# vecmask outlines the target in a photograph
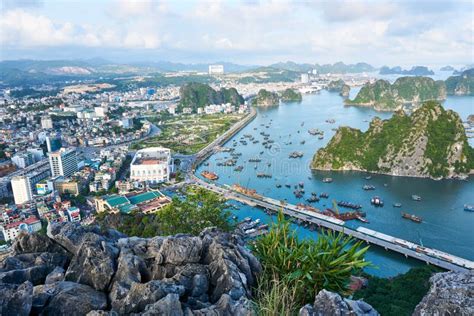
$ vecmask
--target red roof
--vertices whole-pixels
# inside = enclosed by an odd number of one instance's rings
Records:
[[[12,228],[17,227],[23,223],[30,225],[34,223],[41,222],[35,216],[31,216],[25,219],[26,220],[14,222],[6,225],[5,228],[8,229]]]

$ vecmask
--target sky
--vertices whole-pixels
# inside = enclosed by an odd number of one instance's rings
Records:
[[[376,66],[387,65],[461,65],[474,63],[474,1],[452,0],[326,0],[322,1],[282,0],[238,0],[232,1],[148,0],[0,0],[0,59],[78,59],[101,58],[117,62],[156,61],[168,61],[190,63],[225,61],[251,65],[267,65],[275,62],[291,60],[297,62],[320,63],[331,63],[342,61],[347,63],[366,62]]]

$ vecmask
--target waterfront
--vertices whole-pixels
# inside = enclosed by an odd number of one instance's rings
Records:
[[[372,229],[454,254],[473,261],[474,251],[471,246],[474,241],[474,236],[471,231],[474,224],[473,214],[463,211],[463,204],[474,202],[472,181],[457,181],[451,180],[441,181],[373,175],[371,180],[365,180],[366,173],[354,172],[311,172],[309,164],[315,151],[326,144],[334,133],[333,129],[340,125],[347,125],[365,130],[374,115],[387,119],[392,114],[387,112],[378,112],[365,108],[343,106],[342,98],[336,94],[323,91],[319,94],[305,96],[302,103],[283,104],[278,107],[259,109],[259,114],[252,122],[229,141],[225,146],[232,147],[236,139],[235,152],[242,153],[236,159],[236,164],[244,167],[241,172],[234,172],[232,167],[216,166],[231,156],[224,151],[208,158],[209,166],[202,165],[197,171],[198,175],[202,170],[211,170],[218,173],[220,177],[217,183],[230,185],[236,183],[256,189],[258,193],[278,199],[285,199],[292,203],[303,202],[313,192],[328,192],[329,198],[313,205],[319,208],[331,207],[332,199],[349,201],[363,205],[369,224],[353,221],[345,222],[350,227],[365,226]],[[410,267],[420,263],[413,260],[407,260],[401,256],[373,248],[366,258],[380,268],[367,270],[375,275],[388,276],[404,272]],[[460,97],[451,97],[444,103],[447,107],[458,111],[464,120],[471,110],[472,98]],[[264,212],[245,206],[236,214],[241,218],[249,216],[267,221],[271,220]],[[293,194],[293,188],[286,188],[285,184],[295,185],[300,182],[304,182],[306,193],[303,199],[297,199]],[[421,225],[401,218],[400,211],[405,211],[421,216],[425,220]],[[376,194],[384,199],[386,207],[376,208],[370,205],[370,198]],[[272,148],[264,149],[261,143],[264,139],[260,132],[270,134],[269,139],[274,140]],[[307,132],[311,127],[324,131],[325,138],[321,140]],[[259,143],[248,142],[246,146],[238,141],[246,134],[252,134]],[[300,237],[315,237],[317,233],[298,228]],[[305,155],[301,158],[293,159],[287,158],[292,151],[301,151]],[[375,191],[362,191],[363,184],[371,184],[377,187]],[[273,177],[269,179],[256,177],[257,172],[271,173]],[[422,196],[422,202],[411,201],[412,193]],[[333,177],[333,183],[321,183],[323,177]],[[247,160],[257,157],[262,161],[257,163],[251,163]],[[392,208],[394,202],[402,203],[402,208]],[[325,121],[334,118],[334,125]],[[276,188],[276,184],[281,184],[283,188]],[[358,91],[352,90],[351,96]]]

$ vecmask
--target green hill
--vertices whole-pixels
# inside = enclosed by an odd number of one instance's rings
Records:
[[[280,94],[280,100],[283,102],[301,102],[302,100],[302,95],[300,92],[289,88],[285,90]]]
[[[384,111],[392,111],[400,109],[403,105],[408,103],[415,104],[419,104],[425,101],[432,100],[442,100],[446,99],[446,87],[443,81],[436,81],[427,77],[400,77],[392,84],[385,80],[378,80],[374,83],[364,85],[354,100],[346,100],[346,104],[351,105],[365,106],[372,107],[377,110]]]
[[[321,170],[357,170],[375,172],[400,176],[444,178],[464,177],[474,170],[474,149],[469,146],[464,128],[458,113],[451,111],[446,111],[437,101],[427,101],[410,116],[399,110],[389,120],[382,120],[376,117],[371,121],[369,129],[365,132],[348,127],[340,127],[327,146],[319,150],[313,158],[311,168]]]
[[[206,84],[193,82],[183,85],[180,89],[180,102],[178,107],[178,111],[182,111],[183,108],[187,107],[192,109],[193,113],[197,112],[197,108],[213,104],[231,103],[232,105],[237,106],[244,103],[243,97],[239,94],[235,88],[221,88],[218,92]]]
[[[279,105],[279,101],[280,99],[277,93],[271,92],[268,91],[264,89],[260,89],[257,95],[252,101],[252,105],[257,106],[268,106]]]
[[[330,82],[327,87],[327,90],[333,92],[338,92],[341,96],[346,97],[348,97],[350,92],[350,86],[348,86],[342,79],[338,79],[340,80]]]
[[[465,70],[460,76],[452,76],[448,78],[445,82],[446,83],[447,93],[450,95],[467,95],[474,96],[474,68],[471,69]]]

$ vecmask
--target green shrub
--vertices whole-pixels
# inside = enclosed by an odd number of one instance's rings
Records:
[[[316,295],[321,289],[325,289],[347,295],[350,276],[370,264],[363,259],[368,247],[360,248],[363,242],[355,242],[353,238],[347,237],[340,233],[322,232],[317,240],[298,240],[295,230],[291,229],[289,221],[285,220],[284,216],[280,211],[277,222],[273,223],[268,234],[257,239],[252,247],[255,254],[260,260],[264,268],[264,282],[276,279],[295,288],[297,295],[296,299],[300,306],[312,301]]]

